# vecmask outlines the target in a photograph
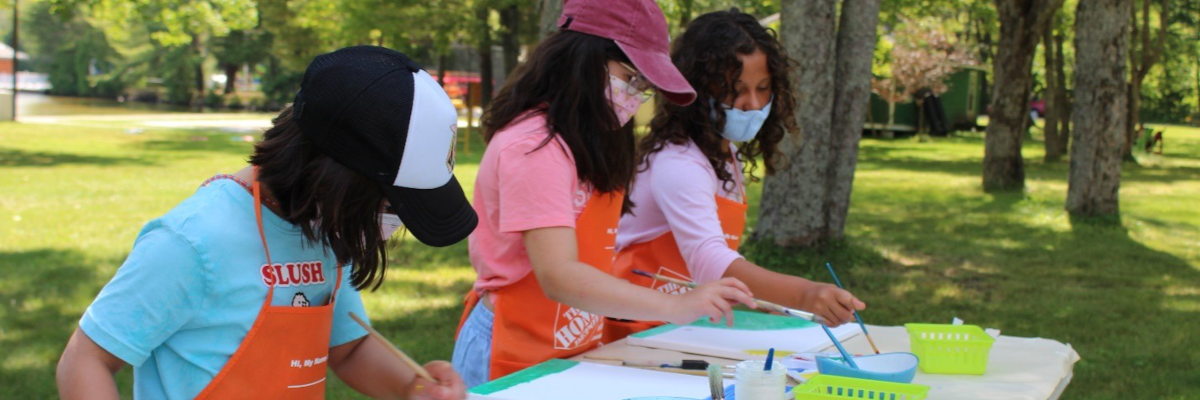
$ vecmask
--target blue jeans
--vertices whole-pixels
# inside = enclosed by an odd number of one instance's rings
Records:
[[[453,352],[452,361],[453,368],[462,376],[467,389],[486,383],[489,377],[492,342],[492,330],[494,322],[494,312],[483,305],[482,300],[475,305],[458,335]]]

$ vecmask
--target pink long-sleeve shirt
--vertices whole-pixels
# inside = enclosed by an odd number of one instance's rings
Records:
[[[742,190],[737,179],[727,187],[717,177],[711,164],[698,147],[689,141],[686,145],[667,144],[662,150],[650,156],[647,169],[637,174],[630,197],[634,204],[633,215],[626,214],[621,218],[616,239],[618,252],[634,244],[646,242],[657,238],[669,231],[673,233],[693,280],[699,283],[706,283],[721,278],[731,263],[742,256],[727,246],[717,213],[716,194],[735,201],[742,201]],[[741,174],[740,164],[726,163],[725,167],[732,174]]]

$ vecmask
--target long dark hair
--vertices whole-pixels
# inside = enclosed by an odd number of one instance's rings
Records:
[[[339,266],[352,265],[351,282],[359,291],[369,286],[373,291],[382,283],[386,267],[387,251],[379,223],[381,211],[385,200],[383,193],[376,183],[331,159],[320,152],[292,118],[292,109],[288,106],[273,121],[273,126],[265,132],[263,141],[256,144],[249,162],[258,167],[257,178],[274,196],[285,220],[300,227],[309,245],[320,245],[332,251]]]
[[[630,62],[612,40],[588,34],[563,30],[545,39],[513,73],[488,106],[482,118],[485,141],[491,141],[498,131],[515,122],[529,111],[539,112],[545,115],[550,135],[538,148],[544,147],[557,137],[568,147],[574,159],[578,178],[604,193],[626,189],[634,173],[634,152],[635,142],[631,123],[621,126],[604,93],[609,78],[606,64],[608,60]]]
[[[642,139],[639,145],[639,169],[648,168],[648,156],[663,149],[666,143],[685,144],[690,140],[695,143],[711,163],[717,176],[727,189],[733,184],[732,175],[723,167],[730,157],[728,149],[723,147],[720,132],[724,129],[725,113],[717,112],[714,119],[709,99],[715,99],[719,103],[731,95],[735,84],[742,71],[742,63],[738,56],[751,54],[758,50],[766,55],[774,99],[768,118],[754,139],[741,145],[738,152],[752,181],[757,179],[753,174],[757,166],[756,157],[763,156],[767,174],[774,174],[777,155],[777,146],[787,132],[794,132],[798,130],[794,117],[795,102],[788,73],[791,62],[773,30],[762,27],[755,18],[734,8],[728,11],[713,12],[700,16],[688,25],[684,34],[673,43],[672,61],[697,92],[697,101],[685,107],[664,101],[658,102],[656,113],[650,124],[650,133]]]

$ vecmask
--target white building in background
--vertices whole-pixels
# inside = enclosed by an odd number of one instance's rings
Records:
[[[17,62],[24,62],[30,59],[29,55],[23,52],[14,52],[14,49],[5,43],[0,42],[0,90],[11,91],[13,85],[12,76],[15,64],[14,61],[14,53]],[[47,91],[50,87],[47,74],[28,72],[19,72],[17,75],[17,81],[18,89],[24,91]]]

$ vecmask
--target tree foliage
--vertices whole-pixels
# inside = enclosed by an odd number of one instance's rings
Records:
[[[917,91],[928,89],[938,94],[944,93],[949,89],[945,81],[952,73],[965,66],[971,66],[976,64],[972,49],[965,42],[950,35],[932,18],[916,20],[904,18],[889,38],[880,39],[890,43],[890,49],[881,60],[877,57],[876,63],[878,67],[872,71],[878,75],[871,82],[872,91],[888,102],[905,102],[911,100]]]

